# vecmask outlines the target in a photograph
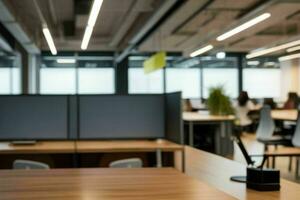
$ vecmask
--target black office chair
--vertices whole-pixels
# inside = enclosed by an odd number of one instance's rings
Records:
[[[269,145],[276,145],[274,146],[281,145],[291,145],[291,136],[288,136],[274,135],[275,129],[275,125],[274,121],[271,116],[271,110],[270,106],[266,105],[261,109],[259,123],[258,128],[256,132],[256,136],[257,140],[265,145],[265,148],[266,150]]]

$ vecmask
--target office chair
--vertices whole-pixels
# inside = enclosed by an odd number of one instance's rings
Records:
[[[13,164],[13,169],[50,169],[49,165],[39,162],[26,160],[15,160]]]
[[[298,114],[296,127],[295,130],[292,140],[292,145],[296,147],[300,147],[300,115]],[[298,112],[299,114],[299,111]]]
[[[276,145],[274,146],[281,145],[290,145],[291,143],[291,137],[289,136],[275,136],[273,135],[275,130],[275,125],[274,121],[271,116],[271,110],[270,106],[266,105],[261,109],[259,123],[258,128],[256,132],[256,136],[257,140],[265,145],[265,150],[267,150],[268,145]]]
[[[292,140],[292,146],[300,148],[300,117],[299,112],[298,110],[298,115],[297,122],[294,134]],[[299,168],[300,162],[300,157],[297,157],[296,162],[296,177],[298,177]],[[292,161],[292,157],[290,157],[289,171],[290,170],[291,170]]]
[[[109,164],[109,167],[112,168],[141,168],[143,164],[141,159],[137,158],[133,158],[129,159],[126,159],[114,161]]]

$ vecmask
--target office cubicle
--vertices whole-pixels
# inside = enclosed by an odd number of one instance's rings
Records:
[[[68,140],[137,139],[157,139],[164,138],[178,143],[182,143],[181,104],[181,93],[173,93],[169,94],[121,95],[33,95],[8,95],[0,96],[0,140]]]
[[[92,95],[88,96],[78,96],[79,110],[79,139],[146,139],[164,138],[165,133],[164,110],[164,95],[128,95],[124,96],[114,95]]]
[[[15,96],[13,95],[9,96],[5,95],[6,96],[0,96],[0,140],[38,140],[67,139],[69,138],[68,115],[68,96],[35,96],[19,95]]]

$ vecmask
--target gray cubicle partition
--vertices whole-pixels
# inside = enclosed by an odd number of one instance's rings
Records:
[[[165,102],[164,95],[87,95],[87,96],[78,96],[79,110],[79,139],[150,139],[165,138],[165,117],[164,113],[165,107]]]
[[[165,123],[166,125],[165,138],[171,141],[175,142],[179,144],[184,144],[183,130],[182,113],[181,96],[181,92],[177,92],[173,93],[165,94]]]
[[[16,96],[10,95],[8,96],[0,96],[0,140],[35,140],[68,139],[68,96],[30,96],[18,95]]]
[[[164,138],[178,143],[182,143],[181,98],[181,93],[172,93],[170,94],[128,95],[72,95],[68,96],[64,95],[16,95],[6,95],[0,96],[0,140],[64,140],[69,139],[73,140],[104,139],[155,139]]]

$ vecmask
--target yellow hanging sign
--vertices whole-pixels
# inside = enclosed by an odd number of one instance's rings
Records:
[[[147,74],[162,68],[166,66],[166,52],[159,52],[152,56],[143,63],[144,69],[144,73]]]

